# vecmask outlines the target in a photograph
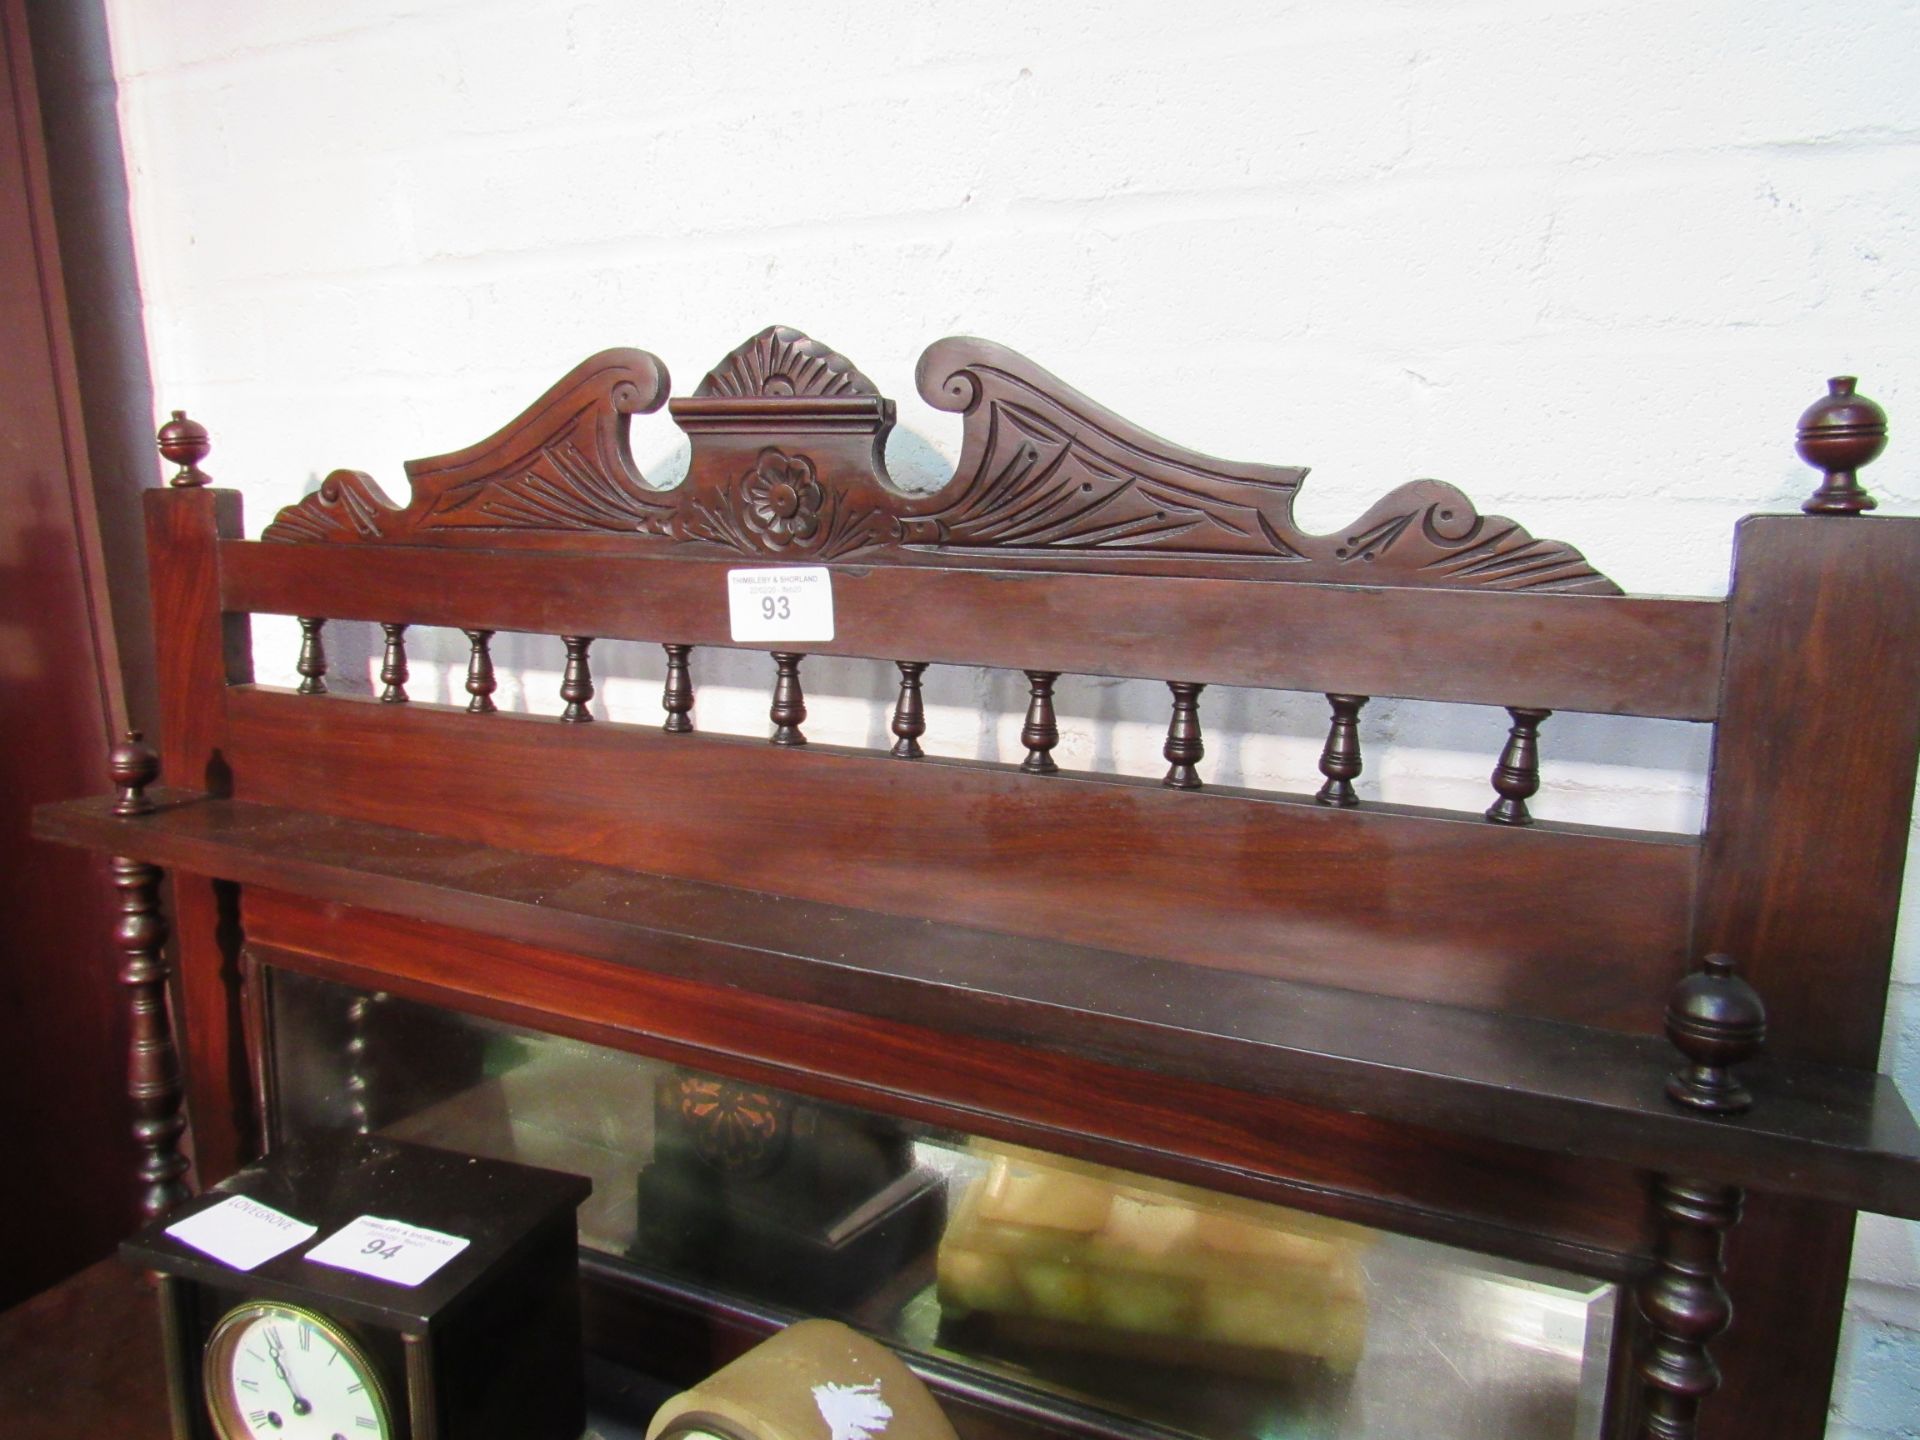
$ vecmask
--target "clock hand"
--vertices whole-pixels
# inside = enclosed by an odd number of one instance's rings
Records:
[[[296,1416],[303,1416],[311,1412],[312,1406],[299,1393],[281,1357],[283,1347],[278,1342],[276,1333],[268,1329],[266,1338],[270,1358],[279,1377],[286,1386],[293,1401],[293,1411]]]

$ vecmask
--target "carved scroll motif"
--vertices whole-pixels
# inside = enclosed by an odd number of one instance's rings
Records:
[[[293,541],[320,541],[337,538],[352,539],[382,539],[382,518],[396,509],[368,474],[340,469],[329,475],[317,490],[295,505],[283,508],[263,534],[263,539]]]
[[[455,532],[635,532],[673,510],[674,505],[643,485],[628,451],[628,417],[659,409],[670,385],[664,365],[646,352],[627,349],[602,352],[579,365],[511,424],[487,439],[461,451],[406,463],[412,501],[402,510],[366,474],[335,470],[312,495],[280,512],[262,535],[269,541],[394,541],[419,544],[470,538]]]
[[[907,542],[947,551],[978,544],[1008,550],[1132,552],[1206,562],[1210,573],[1228,573],[1216,561],[1280,561],[1283,568],[1258,567],[1264,578],[1459,588],[1620,593],[1570,545],[1536,539],[1514,521],[1479,514],[1465,494],[1438,481],[1417,481],[1394,490],[1346,530],[1315,537],[1296,527],[1291,508],[1307,470],[1219,461],[1173,445],[1106,411],[1012,351],[979,339],[947,339],[929,348],[919,365],[917,384],[927,402],[965,416],[964,444],[949,506],[908,527]]]
[[[1214,459],[1150,435],[1006,348],[980,339],[942,339],[924,353],[915,378],[928,404],[963,416],[963,445],[954,478],[933,494],[905,494],[890,482],[883,456],[895,409],[845,357],[791,329],[771,326],[733,351],[670,410],[693,447],[686,479],[670,490],[651,487],[633,465],[627,435],[630,416],[659,409],[669,389],[665,366],[644,351],[612,350],[585,361],[507,428],[467,450],[406,465],[413,495],[402,510],[362,473],[336,470],[315,493],[279,514],[264,538],[289,542],[524,545],[573,549],[657,549],[694,556],[984,566],[1296,579],[1371,585],[1620,593],[1569,545],[1535,538],[1512,520],[1480,514],[1459,490],[1429,479],[1398,487],[1344,531],[1314,536],[1297,528],[1291,511],[1306,470]]]
[[[988,549],[1011,554],[1134,552],[1197,558],[1302,561],[1290,518],[1291,503],[1306,470],[1220,461],[1165,442],[1097,405],[1011,350],[975,339],[948,339],[931,346],[920,361],[916,382],[928,404],[964,415],[963,448],[955,479],[940,493],[940,505],[907,522],[906,544],[915,548],[950,551]]]

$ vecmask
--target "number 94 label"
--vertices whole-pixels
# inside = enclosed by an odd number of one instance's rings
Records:
[[[306,1260],[356,1272],[406,1287],[419,1284],[468,1247],[469,1240],[386,1217],[360,1216],[307,1251]]]
[[[793,641],[798,642],[832,641],[835,635],[830,571],[823,566],[756,569],[730,569],[727,574],[731,639],[737,642]]]

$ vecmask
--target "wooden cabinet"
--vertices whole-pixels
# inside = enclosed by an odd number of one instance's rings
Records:
[[[1920,1131],[1874,1062],[1920,732],[1920,519],[1867,517],[1854,474],[1883,443],[1883,418],[1843,386],[1803,418],[1802,451],[1827,477],[1805,514],[1744,521],[1727,599],[1626,597],[1579,554],[1430,481],[1400,488],[1331,536],[1293,525],[1300,471],[1214,460],[1150,436],[999,345],[946,339],[921,359],[921,394],[965,418],[958,475],[924,497],[893,491],[880,459],[893,408],[846,359],[789,330],[766,330],[670,405],[693,445],[686,481],[655,491],[632,468],[626,418],[668,403],[665,367],[639,350],[588,359],[501,432],[461,452],[410,463],[407,504],[342,471],[246,542],[235,496],[200,484],[204,439],[182,427],[167,442],[182,474],[149,508],[163,681],[162,787],[135,753],[121,757],[126,795],[44,809],[41,833],[123,856],[129,953],[154,958],[153,865],[176,875],[186,1092],[204,1172],[284,1125],[430,1126],[458,1101],[510,1142],[517,1113],[483,1057],[501,1035],[630,1068],[624,1124],[682,1076],[727,1116],[742,1155],[803,1113],[895,1138],[879,1189],[952,1156],[941,1218],[897,1269],[991,1270],[1026,1212],[974,1199],[978,1176],[1002,1173],[1083,1219],[1000,1310],[1029,1341],[1041,1320],[1101,1330],[1109,1359],[1155,1306],[1112,1280],[1128,1251],[1108,1229],[1298,1223],[1300,1246],[1390,1234],[1390,1254],[1472,1254],[1489,1275],[1545,1274],[1604,1335],[1576,1433],[1676,1437],[1698,1434],[1819,1434],[1855,1210],[1920,1217]],[[1562,710],[1667,718],[1715,727],[1707,833],[1663,836],[1535,821],[1538,759]],[[796,1307],[761,1277],[647,1256],[590,1266],[596,1343],[696,1374]],[[914,1352],[970,1436],[1039,1430],[1253,1432],[1209,1409],[1231,1386],[1191,1352],[1184,1423],[1099,1391],[1013,1379],[1003,1362],[864,1316]],[[1352,801],[1376,694],[1505,708],[1484,809],[1460,814]],[[1298,795],[1206,784],[1207,686],[1316,691],[1329,697],[1322,772]],[[1068,672],[1168,681],[1165,780],[1061,770],[1052,688]],[[952,663],[1025,673],[1024,763],[964,762],[921,755],[923,672]],[[860,656],[898,683],[890,749],[808,743],[805,658]],[[733,640],[730,571],[818,565],[832,588],[832,638]],[[661,643],[670,662],[659,728],[587,722],[596,637]],[[768,652],[769,743],[697,729],[701,650],[731,644]],[[568,712],[551,719],[496,711],[490,642],[501,631],[551,636]],[[408,699],[406,636],[419,625],[465,632],[467,706]],[[327,694],[326,638],[344,624],[381,626],[384,695]],[[246,616],[300,617],[299,690],[250,684]],[[164,1206],[175,1184],[164,1032],[150,1016],[150,1201]],[[1196,1306],[1228,1326],[1225,1263],[1171,1241]],[[628,1148],[636,1186],[663,1158],[658,1132]],[[994,1309],[951,1273],[941,1309]],[[1380,1308],[1419,1286],[1407,1277],[1357,1291]],[[1318,1434],[1372,1433],[1336,1406]],[[1342,1324],[1331,1280],[1320,1339]],[[1183,1344],[1221,1340],[1193,1317]]]

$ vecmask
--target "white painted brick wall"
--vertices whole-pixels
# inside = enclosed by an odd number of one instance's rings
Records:
[[[918,403],[910,373],[923,344],[957,330],[1009,342],[1141,424],[1219,455],[1318,464],[1299,507],[1303,524],[1331,530],[1401,479],[1437,474],[1543,533],[1570,538],[1631,590],[1720,593],[1737,515],[1796,503],[1812,479],[1790,452],[1791,423],[1828,374],[1854,370],[1895,416],[1894,451],[1868,477],[1890,510],[1920,509],[1920,476],[1899,439],[1920,414],[1920,5],[1558,0],[1306,0],[1184,4],[625,4],[610,0],[343,0],[299,6],[244,0],[109,0],[157,394],[214,426],[214,473],[245,491],[253,529],[337,464],[370,469],[398,492],[402,457],[450,450],[488,433],[586,352],[637,343],[666,357],[684,390],[732,345],[771,320],[801,326],[855,358],[903,408],[890,459],[904,484],[935,484],[957,445],[958,422]],[[1831,1435],[1859,1440],[1920,1434],[1920,1230],[1870,1217],[1863,1224]],[[1675,828],[1697,827],[1704,747],[1692,728],[1558,717],[1548,725],[1544,814]],[[1486,712],[1378,704],[1368,710],[1369,794],[1477,806],[1502,723]],[[1325,732],[1317,698],[1209,694],[1210,769],[1220,777],[1298,787]],[[1069,762],[1152,772],[1165,719],[1158,687],[1063,681]],[[1007,677],[933,673],[931,743],[962,754],[1015,749],[1019,690]],[[815,662],[808,673],[813,732],[878,742],[886,687],[861,665]],[[1885,1061],[1920,1096],[1920,885],[1911,884]],[[764,724],[765,679],[753,665],[707,660],[702,725],[753,732]],[[601,646],[594,657],[608,714],[652,718],[660,672],[647,648]],[[507,702],[557,710],[558,645],[503,636]],[[637,425],[635,450],[656,480],[674,479],[686,452],[662,415]],[[295,646],[285,626],[259,625],[262,678],[288,675]],[[421,685],[460,658],[451,646],[422,655]]]

